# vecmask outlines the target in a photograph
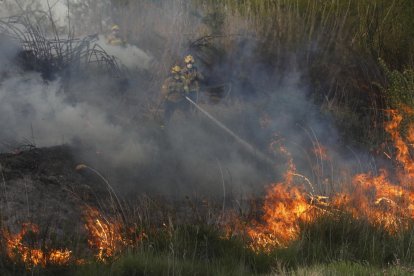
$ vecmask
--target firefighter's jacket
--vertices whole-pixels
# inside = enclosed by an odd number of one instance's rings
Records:
[[[124,46],[125,44],[125,43],[121,38],[116,36],[112,34],[108,35],[107,39],[107,43],[110,45],[115,46]]]
[[[199,92],[199,86],[200,88],[199,81],[202,81],[204,78],[200,72],[197,71],[199,70],[195,67],[194,67],[190,69],[186,68],[182,71],[182,75],[183,75],[186,81],[186,83],[190,92]]]
[[[181,77],[177,79],[173,77],[169,77],[164,83],[162,87],[162,96],[168,101],[174,102],[176,103],[182,101],[189,90],[184,77],[180,76]]]

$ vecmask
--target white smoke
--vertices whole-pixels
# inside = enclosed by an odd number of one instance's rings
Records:
[[[165,16],[172,14],[171,9],[161,9],[157,7],[145,14],[161,14],[165,17],[148,16],[146,23],[160,20],[158,28],[165,37],[152,33],[155,29],[144,30],[149,42],[138,31],[133,37],[141,47],[151,50],[160,61],[158,69],[151,66],[154,61],[152,55],[132,45],[121,47],[107,45],[104,37],[100,35],[98,43],[108,54],[116,57],[135,74],[131,74],[128,89],[121,89],[116,81],[107,76],[86,77],[76,72],[68,77],[46,83],[38,74],[29,72],[12,74],[0,81],[0,126],[3,131],[0,136],[0,142],[18,140],[31,140],[39,147],[58,145],[65,143],[85,145],[93,149],[87,154],[90,160],[107,163],[107,171],[113,172],[121,166],[121,178],[116,180],[116,184],[132,184],[135,191],[147,188],[157,192],[163,191],[167,194],[193,191],[200,188],[220,194],[223,188],[253,192],[262,192],[257,187],[274,180],[275,170],[266,168],[239,146],[234,139],[219,129],[200,113],[191,113],[188,119],[176,114],[167,129],[161,130],[154,112],[162,113],[162,104],[149,102],[158,95],[164,72],[160,72],[182,58],[187,37],[177,37],[177,32],[184,33],[182,26],[192,30],[195,26],[175,20],[183,17]],[[278,133],[293,151],[293,155],[304,158],[304,151],[298,150],[313,144],[303,129],[310,129],[330,144],[338,143],[336,132],[329,129],[330,123],[321,119],[318,108],[310,103],[306,96],[306,85],[300,85],[301,74],[291,73],[294,68],[284,68],[280,74],[261,67],[254,54],[256,44],[253,40],[248,47],[234,44],[234,51],[228,52],[228,60],[216,60],[210,73],[213,84],[231,80],[235,101],[213,106],[203,105],[209,112],[241,137],[265,152],[273,134]],[[259,120],[264,112],[272,119],[267,129],[260,129]],[[0,59],[14,53],[11,47],[0,47]],[[285,157],[281,156],[278,171],[283,174]],[[306,160],[298,160],[298,168],[309,166]],[[63,7],[56,11],[64,21]],[[95,28],[84,25],[86,34]],[[244,95],[249,99],[237,102]],[[182,10],[177,5],[174,13]],[[258,96],[253,96],[253,90],[257,90]],[[135,188],[138,182],[141,189]]]
[[[148,69],[153,59],[150,54],[147,53],[137,47],[133,45],[127,44],[123,47],[119,46],[113,46],[108,44],[104,36],[99,36],[99,40],[97,43],[104,49],[107,54],[114,56],[120,61],[122,65],[126,66],[129,70],[137,70]]]
[[[28,140],[40,147],[57,145],[79,141],[85,141],[94,147],[100,153],[109,153],[115,163],[140,162],[145,159],[152,146],[147,143],[141,142],[138,134],[133,131],[128,131],[117,125],[107,121],[105,110],[84,102],[73,104],[68,104],[61,90],[60,81],[45,83],[38,73],[33,73],[9,77],[0,84],[0,128],[4,130],[1,136],[2,141]]]
[[[66,1],[62,0],[2,0],[0,3],[0,17],[5,17],[34,12],[42,12],[50,16],[51,14],[53,19],[58,26],[65,26],[68,21],[68,9],[66,5]]]

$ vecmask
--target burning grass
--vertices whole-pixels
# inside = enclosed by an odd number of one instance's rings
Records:
[[[255,251],[264,251],[269,252],[276,248],[286,247],[300,237],[302,224],[313,224],[318,220],[328,217],[340,217],[344,214],[348,214],[356,221],[366,221],[372,226],[385,231],[390,235],[396,236],[412,229],[414,201],[414,193],[412,189],[412,177],[414,161],[411,157],[409,147],[399,133],[399,128],[404,116],[398,112],[393,110],[389,112],[391,120],[386,124],[385,128],[393,141],[396,151],[396,169],[393,175],[396,181],[392,181],[388,171],[383,168],[377,176],[369,173],[355,175],[351,184],[347,186],[343,186],[343,190],[328,197],[315,196],[307,191],[300,183],[295,183],[293,177],[296,173],[292,158],[285,148],[281,147],[280,152],[286,154],[288,161],[288,170],[282,183],[275,184],[269,187],[263,205],[263,215],[259,221],[255,221],[252,227],[248,228],[247,233],[251,240],[250,245]]]
[[[414,126],[408,126],[406,138],[399,131],[404,118],[402,113],[394,110],[387,113],[391,120],[384,126],[395,146],[395,154],[385,153],[391,158],[395,156],[394,164],[395,170],[383,170],[355,175],[349,183],[341,185],[342,189],[330,194],[317,194],[308,177],[299,174],[292,156],[284,146],[272,143],[287,159],[287,169],[282,182],[268,186],[260,210],[252,209],[245,214],[232,209],[225,215],[223,210],[209,210],[205,213],[217,215],[203,218],[199,216],[183,218],[181,213],[172,209],[165,211],[149,205],[137,211],[133,208],[124,213],[108,215],[96,207],[84,207],[81,213],[83,230],[76,241],[66,246],[57,246],[42,232],[49,225],[40,225],[30,222],[22,224],[20,231],[13,232],[6,228],[2,230],[2,268],[11,271],[17,266],[25,267],[22,271],[33,274],[47,271],[52,267],[64,267],[69,274],[100,274],[111,273],[128,275],[133,274],[160,274],[173,272],[180,274],[231,274],[235,275],[289,271],[299,266],[337,261],[366,262],[380,266],[393,265],[405,272],[413,272],[400,264],[412,264],[414,252],[412,246],[413,240],[414,198],[413,183],[414,163],[411,156]],[[88,37],[83,39],[47,37],[27,21],[18,21],[0,21],[0,31],[20,42],[23,51],[22,60],[43,73],[59,71],[75,66],[89,66],[96,63],[115,76],[122,74],[114,58],[109,56],[94,44],[95,37]],[[330,160],[328,150],[319,145],[313,151],[319,158],[321,163]],[[414,114],[408,109],[404,108],[405,113]],[[270,124],[264,119],[263,127]],[[167,205],[165,201],[158,205]]]
[[[28,268],[39,266],[44,267],[52,265],[53,266],[65,266],[71,262],[72,255],[72,251],[65,249],[54,249],[49,247],[51,246],[44,244],[36,244],[37,238],[36,238],[40,233],[38,225],[30,223],[23,223],[21,231],[15,234],[11,234],[8,230],[3,230],[4,239],[6,240],[5,247],[6,254],[13,263],[23,263]],[[30,240],[25,242],[24,240],[31,236],[31,242],[34,245],[30,245]]]
[[[414,191],[412,185],[412,163],[409,141],[398,132],[404,117],[398,111],[389,111],[390,120],[385,127],[391,138],[395,149],[395,171],[381,169],[377,175],[372,172],[354,175],[350,183],[337,192],[329,195],[317,195],[314,187],[307,177],[298,173],[293,157],[279,141],[270,144],[286,157],[287,169],[282,181],[268,187],[260,209],[247,208],[247,213],[239,213],[230,208],[225,212],[219,207],[215,210],[209,210],[215,205],[206,204],[206,218],[200,217],[200,210],[194,210],[194,214],[184,218],[183,214],[173,208],[159,208],[167,202],[153,203],[153,199],[143,198],[141,203],[128,208],[117,208],[108,213],[86,204],[82,209],[83,236],[77,244],[61,248],[55,247],[47,238],[42,237],[40,227],[33,223],[25,223],[19,232],[13,233],[7,229],[3,230],[3,246],[7,261],[13,264],[23,264],[26,269],[47,269],[51,267],[66,267],[70,271],[80,265],[82,271],[90,269],[103,269],[111,263],[121,271],[185,271],[189,272],[205,271],[229,274],[234,270],[243,274],[268,272],[276,269],[283,271],[306,265],[336,260],[365,261],[378,266],[408,264],[413,262]],[[330,160],[328,150],[323,150],[324,160]],[[83,252],[79,247],[88,247]]]
[[[106,262],[112,258],[114,258],[130,246],[136,244],[137,240],[133,239],[130,233],[127,232],[132,229],[127,229],[126,225],[119,219],[109,218],[105,217],[99,210],[95,208],[88,207],[84,209],[84,214],[85,228],[88,234],[88,245],[95,253],[96,260],[102,262]]]
[[[342,186],[342,190],[325,196],[316,194],[313,185],[306,177],[298,173],[292,156],[284,146],[276,142],[271,145],[286,156],[287,170],[282,181],[268,187],[260,209],[247,208],[247,213],[239,213],[231,208],[224,213],[220,206],[215,210],[205,210],[206,218],[200,217],[200,210],[194,210],[194,214],[182,218],[183,214],[173,208],[159,208],[167,202],[153,203],[153,199],[143,198],[141,203],[116,214],[116,209],[112,210],[113,215],[106,215],[102,210],[92,207],[83,207],[82,215],[87,252],[82,254],[72,248],[82,247],[82,243],[64,248],[56,248],[40,237],[39,226],[32,223],[23,224],[21,231],[14,234],[7,230],[3,230],[3,244],[8,262],[22,264],[28,269],[46,269],[54,266],[67,267],[70,271],[79,264],[79,271],[103,269],[112,264],[120,271],[178,271],[192,273],[201,272],[231,274],[233,270],[243,274],[290,270],[305,265],[329,262],[334,260],[365,261],[377,266],[411,264],[414,260],[412,244],[414,240],[412,233],[414,226],[414,194],[412,184],[412,161],[410,146],[398,131],[404,116],[396,111],[389,111],[390,120],[385,127],[395,147],[395,171],[382,170],[377,175],[372,172],[354,175],[350,184]],[[325,149],[326,160],[330,159]],[[214,206],[207,203],[207,208]]]

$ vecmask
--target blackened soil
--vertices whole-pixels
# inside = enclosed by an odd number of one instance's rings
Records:
[[[102,180],[86,167],[79,167],[80,163],[72,154],[73,150],[70,146],[56,146],[48,148],[35,148],[27,150],[0,154],[0,204],[1,224],[2,228],[15,233],[21,230],[22,224],[30,222],[38,225],[42,236],[55,246],[66,245],[84,234],[84,223],[82,219],[82,210],[87,206],[95,206],[99,207],[108,195],[106,187]]]

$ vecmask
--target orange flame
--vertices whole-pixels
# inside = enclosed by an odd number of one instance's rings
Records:
[[[147,237],[143,232],[133,238],[134,231],[130,229],[126,229],[125,225],[120,221],[115,219],[107,219],[96,208],[84,208],[85,227],[88,234],[88,244],[91,249],[96,251],[95,257],[98,261],[107,262],[110,258],[114,257],[127,247],[135,244],[133,242],[141,241]],[[72,263],[79,265],[86,264],[86,259],[75,259],[72,255],[72,251],[65,249],[61,250],[55,249],[49,249],[47,245],[37,246],[28,245],[26,241],[27,237],[37,237],[40,233],[38,225],[31,223],[24,223],[20,232],[12,235],[6,228],[2,231],[5,242],[5,249],[8,257],[15,263],[23,263],[29,268],[37,266],[47,267],[49,265],[63,266]],[[40,244],[43,243],[36,240],[32,242]]]
[[[308,201],[307,196],[303,188],[295,187],[293,182],[293,178],[296,174],[296,168],[291,155],[285,147],[281,146],[279,149],[287,158],[287,171],[285,174],[283,183],[274,184],[268,188],[263,207],[264,214],[262,217],[262,223],[255,222],[253,226],[247,229],[247,233],[252,240],[250,247],[255,250],[260,250],[269,251],[275,247],[283,247],[288,245],[291,241],[296,239],[300,233],[300,228],[299,226],[301,222],[310,222],[318,217],[310,215],[314,208]]]
[[[395,159],[403,168],[397,167],[395,173],[398,178],[396,183],[392,183],[389,179],[388,172],[382,169],[378,176],[373,176],[370,173],[357,175],[354,177],[352,185],[353,191],[348,191],[348,194],[337,196],[333,200],[333,204],[337,206],[341,205],[347,210],[351,212],[355,218],[366,218],[372,225],[384,227],[390,234],[396,234],[398,231],[407,229],[411,220],[414,218],[414,192],[411,190],[414,170],[414,163],[411,157],[409,147],[401,135],[399,130],[403,117],[400,113],[394,110],[390,110],[391,120],[385,125],[385,129],[389,134],[394,144],[396,151]],[[410,132],[413,126],[409,126],[407,141],[412,139]],[[411,111],[405,109],[406,113]]]
[[[247,234],[252,240],[250,247],[255,250],[269,251],[276,247],[284,247],[300,236],[300,226],[302,222],[311,223],[329,210],[335,211],[339,209],[348,212],[356,219],[365,219],[374,226],[381,227],[391,234],[395,234],[400,231],[407,230],[414,217],[414,193],[412,184],[414,179],[414,161],[411,157],[409,145],[405,142],[414,143],[414,125],[409,126],[404,140],[399,130],[404,117],[398,112],[393,110],[389,112],[391,119],[385,126],[385,130],[389,133],[396,149],[395,160],[402,166],[396,168],[395,175],[397,179],[396,183],[391,182],[387,170],[381,170],[377,177],[371,173],[354,175],[351,185],[345,190],[336,194],[330,198],[308,194],[302,186],[295,185],[293,179],[296,169],[292,157],[285,147],[281,147],[280,152],[284,153],[287,158],[288,167],[283,182],[271,186],[267,191],[263,206],[263,214],[260,222],[253,222],[253,226],[247,229]],[[319,155],[325,160],[330,160],[323,147],[314,153]]]
[[[6,241],[6,252],[8,257],[15,263],[19,262],[23,262],[26,266],[30,267],[39,266],[45,267],[50,264],[53,265],[67,265],[71,260],[71,256],[72,252],[66,249],[62,250],[53,249],[51,250],[45,250],[38,248],[32,248],[24,243],[24,239],[27,234],[32,233],[36,235],[39,234],[39,228],[36,224],[28,223],[24,223],[20,232],[13,234],[6,230],[3,231],[3,235]]]
[[[403,179],[410,178],[412,179],[414,175],[414,163],[412,158],[410,154],[409,147],[402,137],[399,131],[399,128],[403,120],[403,116],[399,112],[394,110],[390,110],[389,112],[392,118],[390,122],[386,124],[385,129],[390,135],[396,149],[396,155],[395,159],[402,165],[404,170],[402,175]],[[408,135],[407,140],[410,141],[414,140],[412,135],[413,133],[413,125],[410,125],[408,129]]]
[[[281,183],[270,187],[266,196],[264,204],[264,214],[262,218],[263,222],[262,224],[257,224],[246,231],[253,241],[250,247],[256,250],[261,249],[267,251],[275,247],[283,247],[288,245],[290,241],[297,239],[300,232],[299,222],[304,221],[311,221],[313,217],[309,216],[309,212],[312,208],[305,197],[305,193],[301,189]]]
[[[84,210],[84,217],[86,222],[85,227],[88,232],[88,243],[91,248],[98,251],[95,256],[98,261],[106,262],[109,258],[113,257],[118,253],[126,246],[132,243],[132,242],[124,237],[124,228],[122,222],[116,220],[112,221],[107,220],[97,209],[93,208],[88,208]]]
[[[379,176],[374,177],[369,174],[362,174],[355,176],[352,184],[353,191],[346,193],[336,195],[332,201],[332,205],[346,210],[352,214],[354,218],[361,219],[367,219],[373,226],[381,226],[391,234],[396,234],[397,232],[408,228],[410,219],[414,218],[412,211],[414,207],[414,193],[401,186],[398,186],[389,182],[386,171],[382,170]]]

